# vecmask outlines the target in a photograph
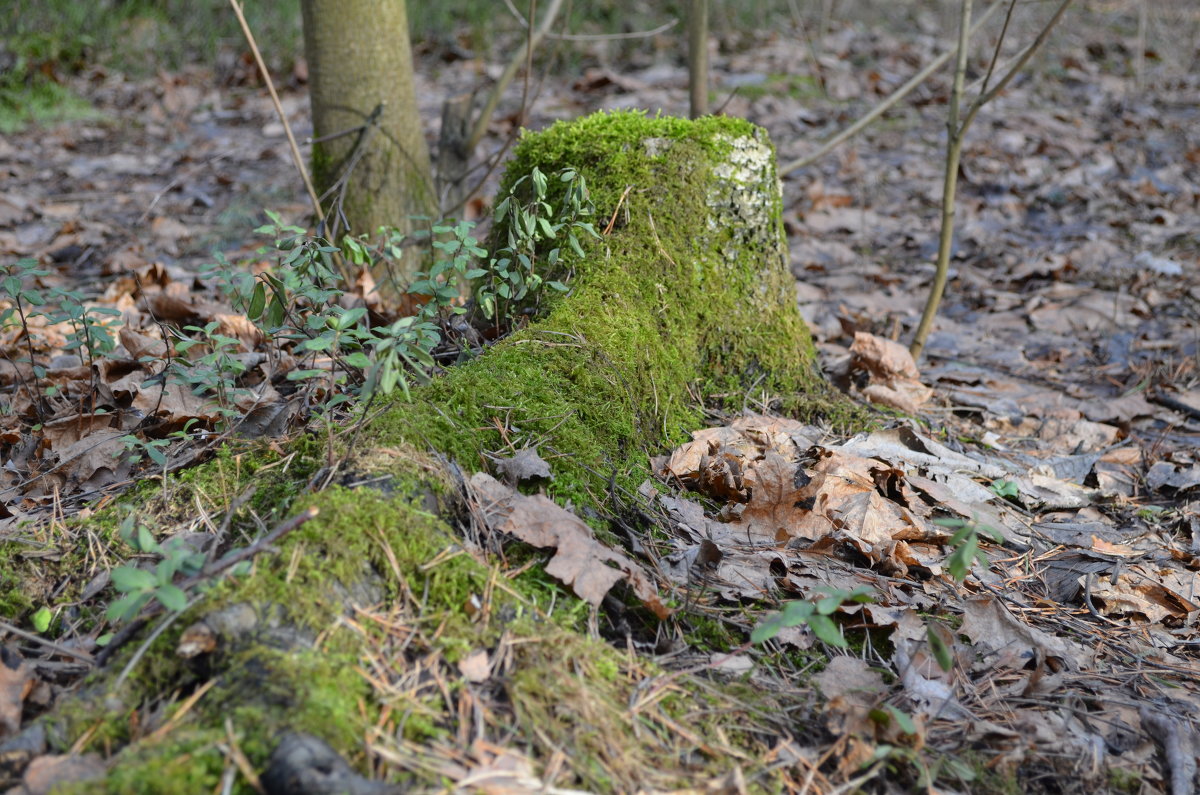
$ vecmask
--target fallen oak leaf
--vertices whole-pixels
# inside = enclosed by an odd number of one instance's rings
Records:
[[[475,473],[468,483],[480,502],[485,522],[491,531],[509,534],[533,546],[556,549],[556,553],[545,568],[546,572],[572,588],[577,596],[598,607],[605,595],[618,581],[625,579],[643,604],[661,619],[668,618],[670,611],[661,601],[650,577],[639,565],[623,554],[607,547],[594,539],[588,526],[578,517],[542,495],[525,496],[513,490],[486,473]]]
[[[796,535],[796,529],[811,511],[812,503],[807,497],[806,488],[812,481],[801,465],[782,456],[772,450],[767,450],[763,458],[749,467],[744,477],[744,484],[749,493],[748,503],[731,512],[734,516],[732,524],[742,527],[749,537],[778,542],[785,541]]]

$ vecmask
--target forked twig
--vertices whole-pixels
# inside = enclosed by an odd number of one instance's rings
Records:
[[[781,167],[779,173],[781,177],[812,164],[841,144],[861,131],[921,84],[951,58],[956,53],[956,49],[950,49],[937,57],[890,95],[849,126],[828,140],[814,151]],[[969,30],[973,36],[982,27],[1002,4],[997,3],[988,9]]]
[[[954,229],[957,179],[965,133],[981,108],[1004,90],[1046,40],[1073,0],[1063,0],[1031,45],[1022,52],[1000,80],[989,89],[984,83],[980,93],[959,120],[959,112],[965,77],[972,0],[962,0],[962,16],[958,49],[958,59],[949,108],[948,133],[944,178],[941,225],[935,275],[922,315],[910,347],[910,352],[915,360],[921,355],[932,326],[947,282]],[[998,43],[994,57],[998,57],[1000,47]],[[986,76],[990,78],[992,66]]]

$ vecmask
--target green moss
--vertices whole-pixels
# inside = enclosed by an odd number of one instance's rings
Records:
[[[773,73],[765,76],[762,82],[739,86],[736,90],[738,95],[750,100],[755,100],[767,96],[784,96],[800,100],[828,100],[817,77],[795,74]],[[724,95],[710,97],[710,101],[722,102],[726,99]]]
[[[690,647],[709,652],[728,652],[745,642],[745,638],[720,619],[700,614],[687,615],[684,621],[686,638]]]
[[[1108,787],[1115,792],[1129,793],[1133,795],[1142,790],[1142,776],[1136,771],[1119,768],[1111,768],[1108,772]]]
[[[14,542],[0,542],[0,615],[11,621],[28,611],[33,605],[32,601],[26,593],[22,581],[17,572],[16,554],[18,545]]]

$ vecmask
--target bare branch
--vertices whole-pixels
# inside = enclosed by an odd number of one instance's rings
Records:
[[[951,49],[936,58],[903,85],[851,125],[827,141],[813,152],[786,164],[780,168],[779,173],[783,176],[810,165],[859,132],[879,117],[923,82],[955,54],[955,50]],[[972,35],[978,31],[999,8],[1001,4],[995,4],[988,9],[971,28]]]

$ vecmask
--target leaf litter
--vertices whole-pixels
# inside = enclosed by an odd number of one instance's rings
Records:
[[[554,548],[555,569],[593,605],[622,581],[655,613],[672,591],[686,594],[685,610],[749,610],[869,585],[874,602],[841,605],[834,616],[845,633],[867,633],[859,657],[835,652],[814,681],[824,700],[816,707],[823,736],[779,737],[772,754],[827,790],[878,763],[879,748],[906,749],[944,759],[981,747],[996,770],[1057,769],[1061,780],[1101,780],[1106,770],[1133,772],[1147,791],[1186,791],[1187,762],[1195,763],[1197,573],[1200,400],[1196,362],[1198,129],[1187,110],[1197,82],[1162,59],[1153,92],[1136,93],[1111,63],[1126,57],[1103,27],[1081,25],[1046,55],[1057,76],[1011,87],[1004,111],[981,115],[964,158],[957,251],[946,304],[919,371],[896,342],[913,324],[929,280],[940,152],[929,131],[941,124],[946,79],[931,80],[892,128],[879,128],[784,183],[797,294],[830,376],[852,394],[920,417],[843,441],[790,420],[748,414],[703,431],[654,465],[660,478],[639,490],[664,536],[643,561],[609,548],[577,516],[511,488],[552,471],[533,451],[496,468],[511,484],[480,480],[490,530]],[[119,438],[151,419],[164,433],[194,420],[215,422],[212,405],[188,392],[168,389],[139,361],[170,350],[158,320],[217,326],[237,343],[253,395],[238,408],[262,435],[284,434],[295,419],[274,384],[295,363],[263,354],[251,327],[196,280],[197,242],[222,234],[216,218],[225,184],[279,185],[287,156],[277,136],[263,143],[259,132],[274,121],[265,102],[245,96],[229,107],[200,75],[161,76],[151,88],[110,78],[97,83],[111,104],[148,120],[139,140],[122,139],[114,128],[88,124],[0,146],[16,188],[0,198],[0,251],[56,265],[39,287],[96,277],[118,277],[96,303],[122,313],[121,356],[93,368],[64,350],[69,330],[38,322],[30,327],[61,401],[33,438],[22,337],[8,334],[0,377],[13,395],[3,441],[5,510],[13,520],[36,516],[63,495],[103,493],[135,478]],[[905,79],[938,39],[938,26],[920,13],[910,39],[846,25],[819,38],[816,63],[786,35],[717,54],[717,86],[769,84],[768,72],[819,78],[827,96],[733,93],[724,109],[768,127],[785,158],[798,155]],[[633,57],[622,71],[606,66],[568,89],[551,86],[530,110],[533,127],[556,115],[553,106],[685,109],[682,67]],[[494,780],[511,788],[547,786],[521,751],[465,742],[441,748],[437,772],[456,782]],[[953,529],[938,521],[976,522],[999,532],[1001,544],[982,537],[968,577],[959,584],[946,574]],[[0,668],[0,715],[10,731],[36,689],[12,653]],[[458,673],[474,685],[514,672],[511,647],[464,657]],[[374,744],[381,756],[414,770],[430,765],[427,748]],[[801,650],[820,645],[808,626],[782,630],[771,643]],[[434,660],[419,672],[395,672],[397,682],[444,675]],[[426,118],[436,118],[438,92],[422,90]],[[191,136],[186,156],[164,144],[180,134]],[[284,100],[302,126],[301,94]],[[873,71],[851,67],[865,57],[881,65]],[[118,411],[97,414],[95,396]],[[297,197],[284,214],[304,212]],[[773,684],[803,688],[782,675]]]

